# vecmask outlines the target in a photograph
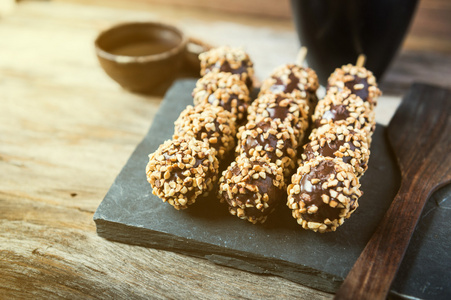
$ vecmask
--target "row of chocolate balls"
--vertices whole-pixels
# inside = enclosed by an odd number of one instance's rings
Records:
[[[193,92],[194,106],[188,106],[180,115],[175,124],[174,134],[171,140],[166,141],[154,152],[149,155],[149,161],[146,167],[147,180],[151,184],[153,193],[177,209],[184,209],[195,202],[200,195],[206,195],[213,187],[218,178],[219,161],[223,160],[235,147],[235,138],[237,130],[237,122],[242,122],[246,119],[247,109],[251,101],[248,90],[252,88],[253,64],[244,50],[221,47],[209,51],[200,55],[202,77],[197,83]]]
[[[265,222],[269,214],[273,212],[277,206],[286,201],[286,195],[287,183],[295,168],[298,147],[302,142],[309,125],[309,117],[317,101],[316,92],[319,85],[316,74],[313,70],[294,64],[288,64],[277,68],[263,83],[259,96],[248,109],[248,122],[239,129],[235,161],[224,171],[219,182],[219,196],[221,201],[227,203],[231,214],[254,223]]]
[[[328,90],[326,96],[320,100],[312,117],[314,127],[304,148],[297,172],[292,178],[292,182],[288,188],[288,200],[287,204],[292,210],[293,216],[303,228],[321,232],[334,231],[358,208],[358,201],[362,194],[360,187],[360,179],[367,169],[370,152],[371,137],[375,127],[374,111],[380,91],[377,87],[376,80],[372,73],[364,68],[351,65],[346,65],[338,69],[330,76]]]

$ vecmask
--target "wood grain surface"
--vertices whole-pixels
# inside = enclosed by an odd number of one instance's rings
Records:
[[[172,253],[106,241],[96,235],[93,214],[116,176],[149,127],[161,101],[161,97],[132,94],[120,88],[102,72],[95,58],[93,42],[98,32],[117,22],[129,20],[160,20],[181,26],[186,32],[213,44],[244,45],[254,58],[258,75],[262,79],[276,66],[294,58],[299,46],[291,22],[264,18],[236,16],[213,12],[208,14],[196,9],[182,10],[172,7],[143,4],[135,7],[126,2],[97,6],[81,1],[73,3],[46,1],[20,1],[11,13],[0,18],[0,298],[10,299],[75,298],[210,298],[283,298],[330,299],[332,295],[316,291],[277,277],[257,275],[215,265],[203,260]],[[442,63],[449,64],[450,56],[444,55],[436,59],[428,52],[401,52],[396,74],[388,73],[386,78],[402,78],[402,89],[394,82],[389,83],[399,92],[412,80],[401,57],[409,56],[407,63],[426,70],[432,65],[434,72],[424,73],[441,79],[443,84],[449,84],[450,70],[438,68]],[[397,98],[381,99],[380,107],[392,112]],[[426,62],[416,58],[424,55],[432,60]],[[432,77],[421,75],[420,80]]]

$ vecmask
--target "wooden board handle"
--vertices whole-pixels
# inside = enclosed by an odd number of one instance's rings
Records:
[[[423,183],[420,174],[413,174],[410,176],[406,175],[407,180],[402,181],[401,186],[399,191],[375,232],[359,257],[337,293],[334,299],[385,299],[407,248],[424,205],[432,192],[431,188],[427,183]]]

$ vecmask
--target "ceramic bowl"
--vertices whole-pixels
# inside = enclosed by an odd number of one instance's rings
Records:
[[[183,62],[187,39],[184,34],[180,30],[173,26],[154,22],[133,22],[120,24],[108,29],[100,34],[95,41],[95,47],[97,56],[101,66],[107,74],[124,88],[133,92],[147,93],[159,90],[164,86],[167,87],[175,78]]]

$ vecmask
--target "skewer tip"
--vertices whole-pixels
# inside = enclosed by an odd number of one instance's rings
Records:
[[[298,53],[296,60],[296,64],[300,66],[302,66],[307,54],[307,47],[301,47],[301,48]]]
[[[356,66],[359,67],[364,67],[366,60],[366,56],[364,54],[360,54],[357,59]]]

